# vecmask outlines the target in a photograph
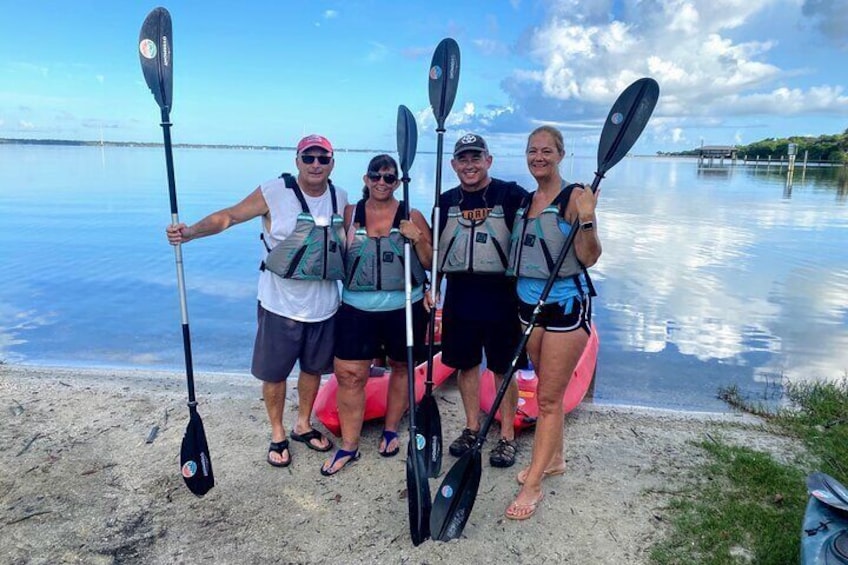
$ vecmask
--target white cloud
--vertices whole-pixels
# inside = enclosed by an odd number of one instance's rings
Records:
[[[556,121],[575,125],[585,122],[586,117],[603,115],[617,94],[638,77],[653,76],[661,86],[661,96],[653,121],[663,116],[675,118],[677,129],[713,122],[713,126],[720,126],[731,116],[799,116],[824,113],[848,115],[848,97],[842,86],[822,84],[807,87],[789,86],[788,81],[806,70],[779,67],[774,61],[778,41],[789,41],[783,36],[767,37],[759,29],[756,41],[749,30],[777,12],[794,21],[801,17],[801,0],[655,0],[647,5],[641,0],[591,0],[555,0],[548,5],[548,15],[518,48],[535,64],[515,70],[502,84],[510,99],[509,123],[495,123],[503,131],[525,130],[533,121]],[[816,17],[824,17],[825,8],[847,0],[805,0],[803,8]],[[685,140],[683,132],[665,128],[663,133],[672,139]],[[848,18],[842,9],[836,20]]]
[[[338,17],[339,13],[335,10],[330,9],[326,10],[325,10],[323,15],[325,19],[332,19]]]
[[[19,120],[19,127],[22,129],[34,129],[35,125],[31,122],[23,120]]]

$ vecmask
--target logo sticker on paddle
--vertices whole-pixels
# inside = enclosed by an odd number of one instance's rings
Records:
[[[154,59],[157,55],[157,48],[155,42],[149,39],[143,39],[140,43],[139,48],[141,55],[147,59]]]
[[[453,498],[452,497],[454,493],[453,488],[449,485],[444,485],[441,489],[441,493],[444,498],[447,499]]]
[[[610,117],[610,121],[615,125],[619,125],[623,122],[624,118],[623,114],[619,112],[615,112],[617,113],[613,113]]]
[[[425,437],[421,434],[416,434],[416,450],[421,451],[423,450],[426,444],[426,442]]]
[[[435,66],[431,67],[429,75],[431,80],[438,80],[441,78],[442,74],[442,68],[437,65],[433,65]]]
[[[182,466],[181,471],[183,476],[187,479],[191,478],[197,473],[198,467],[196,463],[192,460],[189,460]]]

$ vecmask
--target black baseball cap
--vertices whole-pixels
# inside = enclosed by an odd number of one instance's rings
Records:
[[[466,151],[475,151],[488,153],[488,147],[486,142],[481,135],[469,133],[464,135],[456,142],[453,153],[454,157]]]

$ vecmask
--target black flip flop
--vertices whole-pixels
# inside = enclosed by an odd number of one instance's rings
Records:
[[[289,435],[292,440],[306,444],[307,447],[318,452],[329,452],[334,446],[332,441],[328,439],[328,445],[324,448],[317,447],[315,444],[311,443],[312,440],[319,440],[325,438],[325,436],[315,429],[310,429],[310,431],[303,434],[298,434],[293,429]]]
[[[289,443],[287,439],[280,442],[271,442],[268,451],[269,455],[266,461],[272,466],[281,468],[290,466],[292,460],[290,451],[289,454],[288,460],[284,462],[276,462],[271,460],[270,455],[271,452],[278,453],[282,458],[283,452],[289,450]]]
[[[398,436],[397,432],[385,430],[383,430],[382,435],[382,439],[385,443],[386,451],[380,451],[378,446],[378,452],[380,456],[388,458],[389,457],[393,457],[397,455],[400,449]],[[398,440],[398,445],[392,450],[388,450],[389,445],[393,440]]]

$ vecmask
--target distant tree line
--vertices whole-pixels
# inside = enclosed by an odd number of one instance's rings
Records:
[[[808,151],[807,158],[812,161],[824,161],[848,163],[848,128],[842,134],[826,135],[815,137],[795,136],[787,138],[768,138],[746,145],[737,146],[737,153],[740,158],[757,159],[766,159],[770,156],[775,157],[788,155],[788,146],[791,142],[796,144],[796,155],[799,160],[804,158],[804,153]],[[696,148],[691,150],[671,153],[657,152],[662,155],[697,156],[700,150]]]

